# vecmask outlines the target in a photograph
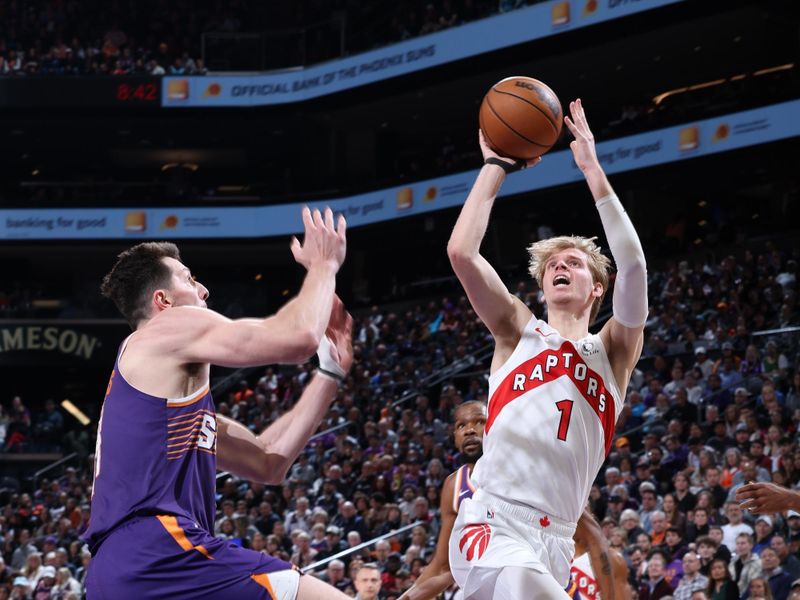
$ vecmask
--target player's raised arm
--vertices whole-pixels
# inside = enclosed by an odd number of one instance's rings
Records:
[[[565,116],[565,122],[575,139],[570,145],[577,165],[584,175],[596,204],[617,270],[613,296],[613,317],[603,329],[604,342],[609,342],[609,355],[618,381],[624,390],[630,371],[637,361],[641,352],[643,328],[648,315],[646,264],[641,243],[631,221],[609,183],[597,157],[594,138],[587,121],[580,98],[570,103],[571,118]]]
[[[345,310],[340,300],[335,298],[329,324],[318,352],[320,368],[306,387],[294,407],[257,436],[243,425],[231,419],[218,415],[217,467],[248,479],[278,486],[283,482],[289,469],[316,429],[335,398],[338,386],[337,381],[345,377],[353,363],[352,342],[352,318]]]
[[[480,247],[487,228],[491,210],[498,192],[505,178],[507,169],[513,170],[516,164],[510,159],[501,158],[488,147],[480,131],[479,141],[485,162],[462,209],[450,238],[447,249],[451,264],[477,314],[487,326],[498,344],[508,344],[513,348],[517,342],[521,331],[531,315],[529,309],[509,291],[495,270],[480,253]],[[531,167],[539,162],[538,157],[527,164]]]
[[[332,211],[327,208],[324,214],[304,208],[303,215],[305,234],[303,244],[294,237],[291,247],[295,259],[307,269],[307,274],[298,295],[281,308],[276,314],[265,319],[250,319],[230,320],[217,313],[199,307],[183,306],[161,311],[152,321],[153,327],[147,333],[156,344],[160,340],[171,347],[163,349],[186,363],[208,363],[232,367],[254,366],[272,363],[289,363],[304,362],[315,352],[325,331],[331,311],[335,287],[335,276],[346,254],[345,222],[342,216],[335,227]]]

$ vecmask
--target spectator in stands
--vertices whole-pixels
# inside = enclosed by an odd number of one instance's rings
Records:
[[[774,600],[774,597],[768,583],[765,579],[759,577],[752,580],[746,596],[750,600]]]
[[[778,555],[771,547],[763,548],[761,555],[762,567],[761,577],[767,581],[772,591],[773,597],[777,600],[783,600],[787,598],[791,589],[792,577],[780,567],[780,561]]]
[[[297,530],[296,536],[292,536],[296,543],[295,550],[291,557],[291,563],[300,569],[306,567],[316,560],[317,553],[310,545],[311,539],[308,533],[301,530]]]
[[[63,434],[64,420],[63,414],[58,409],[55,402],[51,399],[45,400],[45,410],[34,426],[34,431],[44,450],[50,451],[58,448]]]
[[[12,591],[10,596],[11,600],[30,600],[31,596],[31,588],[30,583],[25,576],[18,576],[14,578]]]
[[[772,518],[766,515],[759,515],[755,522],[755,535],[753,548],[753,552],[760,556],[761,552],[764,548],[769,547],[771,542],[773,531],[773,522]]]
[[[348,532],[355,531],[364,539],[367,535],[367,530],[364,518],[357,514],[354,504],[349,501],[344,501],[340,507],[339,512],[333,520],[333,524]]]
[[[695,350],[695,361],[694,368],[698,368],[701,372],[703,379],[707,379],[712,372],[714,367],[714,362],[708,357],[705,346],[698,346]]]
[[[658,551],[654,551],[648,558],[647,569],[647,579],[639,587],[639,600],[658,600],[665,597],[672,596],[673,589],[665,578],[665,568],[668,561],[664,554]]]
[[[22,575],[26,577],[32,589],[36,589],[39,581],[42,575],[43,561],[41,553],[37,551],[32,553],[27,557],[25,565],[22,570]]]
[[[323,573],[319,575],[319,578],[341,591],[345,592],[348,588],[352,588],[353,582],[346,576],[345,569],[345,562],[334,558],[328,565],[327,569]]]
[[[309,508],[309,499],[303,496],[297,499],[296,504],[296,509],[287,514],[284,524],[287,533],[291,535],[296,528],[308,534],[311,529],[311,520],[312,514]]]
[[[760,557],[753,552],[753,539],[751,535],[747,533],[741,533],[736,536],[735,548],[736,554],[729,565],[729,569],[732,580],[737,584],[740,594],[744,595],[749,587],[751,581],[760,575],[762,569]]]
[[[700,572],[700,557],[693,551],[687,551],[682,558],[683,574],[673,594],[674,600],[691,600],[693,592],[707,590],[709,579]]]
[[[7,566],[5,560],[0,553],[0,585],[6,588],[11,585],[14,577],[13,571]],[[1,586],[0,589],[4,589]]]
[[[753,529],[742,520],[743,515],[742,510],[737,502],[730,501],[725,504],[725,513],[728,523],[722,526],[723,536],[722,542],[729,550],[735,548],[736,537],[741,533],[747,533],[752,536],[754,535]]]
[[[800,578],[800,560],[795,554],[791,553],[786,539],[783,535],[775,534],[771,538],[770,546],[776,553],[780,562],[781,569],[790,575],[793,580]]]
[[[710,600],[738,600],[739,596],[739,591],[737,585],[731,579],[727,566],[726,561],[722,559],[713,559],[710,566],[709,586],[707,590],[707,595]]]
[[[52,566],[43,566],[41,570],[38,581],[34,589],[33,596],[35,600],[51,598],[56,584],[56,569]]]
[[[765,346],[766,352],[761,364],[762,372],[767,376],[775,380],[781,378],[785,378],[787,374],[789,366],[789,362],[786,356],[779,352],[777,344],[774,340],[769,340]]]

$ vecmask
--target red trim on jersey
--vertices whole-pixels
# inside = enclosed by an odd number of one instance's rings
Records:
[[[488,434],[495,420],[505,406],[531,390],[564,376],[569,377],[601,421],[605,437],[605,451],[607,456],[610,450],[616,422],[614,397],[606,387],[602,377],[586,365],[573,344],[566,340],[558,350],[545,350],[513,369],[497,387],[489,402],[485,433]],[[525,375],[525,382],[522,390],[514,390],[515,375]],[[581,381],[575,377],[575,369],[580,363],[586,368],[586,375]],[[597,381],[597,390],[592,396],[588,392],[590,377]],[[538,365],[542,374],[542,380],[528,378]],[[548,357],[554,357],[558,360],[549,370],[545,369]],[[605,394],[605,409],[602,413],[599,409],[599,399],[601,394]],[[565,353],[570,354],[568,365]]]

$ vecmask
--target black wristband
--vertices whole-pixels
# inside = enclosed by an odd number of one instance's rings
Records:
[[[321,367],[317,367],[317,370],[322,374],[331,378],[335,380],[339,383],[344,383],[344,377],[334,372],[325,369]]]
[[[491,164],[499,166],[504,170],[506,174],[512,173],[520,170],[526,167],[526,162],[523,160],[519,160],[512,163],[493,157],[490,157],[485,160],[484,164]]]

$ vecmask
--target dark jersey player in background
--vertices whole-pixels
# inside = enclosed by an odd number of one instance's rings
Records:
[[[291,248],[296,260],[308,270],[299,294],[271,318],[230,320],[206,308],[207,289],[194,279],[172,243],[142,243],[122,253],[103,283],[102,292],[113,300],[135,332],[122,344],[109,383],[98,428],[91,520],[85,536],[93,555],[87,579],[87,597],[91,600],[124,600],[129,598],[306,600],[347,598],[341,592],[314,578],[301,576],[290,564],[213,537],[215,475],[217,467],[264,484],[281,484],[286,472],[320,422],[352,362],[351,333],[352,321],[335,295],[335,276],[345,257],[345,220],[334,226],[333,213],[303,210],[305,237],[302,245],[294,238]],[[258,436],[239,423],[216,414],[209,388],[210,364],[235,367],[304,362],[318,349],[320,368],[304,390],[295,407]]]
[[[482,455],[482,442],[487,413],[485,404],[477,401],[468,401],[458,406],[455,412],[454,435],[455,446],[461,454],[462,466],[445,480],[440,500],[441,524],[437,546],[433,557],[411,589],[404,593],[400,600],[431,600],[455,583],[449,565],[449,540],[460,503],[467,498],[471,498],[475,489],[470,480],[470,475],[475,463]]]

